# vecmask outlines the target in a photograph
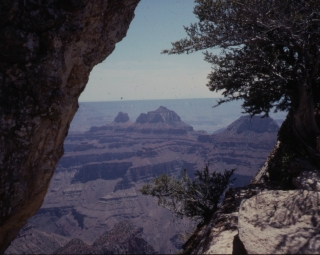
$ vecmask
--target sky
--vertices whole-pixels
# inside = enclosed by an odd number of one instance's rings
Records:
[[[182,26],[187,26],[198,21],[193,13],[194,0],[141,0],[135,12],[135,17],[131,23],[126,36],[121,42],[117,43],[114,52],[105,60],[94,68],[90,75],[85,91],[80,95],[79,102],[134,100],[161,99],[202,98],[212,98],[221,97],[220,94],[212,92],[206,87],[207,80],[207,76],[211,71],[211,65],[203,60],[204,56],[201,52],[191,54],[173,55],[167,55],[161,54],[162,50],[171,48],[171,43],[187,36]]]

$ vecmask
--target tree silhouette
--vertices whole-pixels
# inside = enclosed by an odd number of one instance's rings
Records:
[[[320,120],[320,72],[319,68],[320,58],[320,0],[245,0],[241,1],[233,0],[196,0],[194,12],[199,19],[198,23],[185,27],[188,37],[179,41],[172,43],[172,49],[162,51],[168,54],[178,54],[218,48],[223,49],[218,57],[208,50],[204,52],[205,60],[211,64],[213,70],[208,76],[209,81],[207,85],[211,91],[222,92],[224,99],[219,100],[217,105],[234,100],[243,100],[242,108],[251,115],[263,113],[266,117],[274,106],[276,111],[281,110],[288,111],[284,133],[290,134],[287,140],[279,137],[280,142],[274,154],[293,155],[290,160],[297,157],[303,158],[319,166],[320,162],[320,134],[319,130]],[[285,149],[294,146],[299,147],[299,151],[291,149]],[[292,145],[286,146],[291,140],[295,140]],[[273,178],[271,174],[268,178]]]
[[[179,217],[186,216],[203,222],[209,219],[216,210],[221,196],[226,189],[234,180],[230,179],[235,170],[236,169],[229,170],[225,170],[224,173],[214,172],[210,174],[208,165],[207,164],[203,171],[196,171],[194,179],[190,179],[185,168],[180,178],[171,177],[165,174],[159,176],[150,183],[144,185],[140,191],[145,195],[149,195],[158,198],[158,204],[170,210],[175,215]]]

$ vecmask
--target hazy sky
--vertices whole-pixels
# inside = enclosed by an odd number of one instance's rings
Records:
[[[207,75],[211,69],[210,64],[204,61],[202,52],[186,55],[166,55],[160,54],[161,50],[171,48],[171,42],[187,37],[183,27],[188,25],[197,21],[193,11],[194,4],[193,0],[141,0],[135,12],[135,17],[132,22],[125,38],[116,45],[116,49],[105,61],[94,68],[90,75],[89,82],[85,90],[80,97],[79,101],[107,101],[124,100],[155,99],[194,98],[202,98],[219,97],[219,95],[209,91],[205,85],[207,81]]]

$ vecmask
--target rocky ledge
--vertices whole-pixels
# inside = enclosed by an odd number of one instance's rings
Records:
[[[229,189],[226,194],[223,202],[219,209],[213,216],[211,220],[198,228],[184,246],[184,254],[290,254],[320,254],[320,249],[319,240],[320,236],[319,232],[320,212],[320,193],[317,191],[300,189],[294,190],[271,190],[262,184],[253,184],[243,188]]]

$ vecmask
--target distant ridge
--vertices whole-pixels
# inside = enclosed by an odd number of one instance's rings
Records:
[[[138,118],[141,113],[145,113],[152,109],[156,109],[161,105],[177,113],[185,123],[192,126],[196,130],[204,130],[210,133],[212,133],[219,129],[227,126],[233,121],[243,115],[243,110],[241,107],[241,101],[235,101],[227,103],[215,108],[212,107],[216,104],[217,98],[205,98],[201,99],[197,98],[191,99],[175,99],[153,100],[116,101],[100,102],[79,102],[80,106],[71,124],[69,132],[73,132],[77,131],[81,132],[88,131],[93,126],[102,126],[113,121],[118,112],[121,111],[127,113],[133,123]],[[285,119],[286,113],[282,112],[275,114],[271,112],[269,116],[280,121],[277,122],[281,124],[281,120]]]
[[[119,112],[114,121],[110,123],[105,126],[97,127],[91,127],[89,132],[91,133],[106,130],[116,130],[121,131],[132,132],[165,133],[165,132],[177,134],[185,134],[193,131],[193,127],[183,122],[180,117],[177,113],[163,106],[159,106],[155,111],[150,111],[147,113],[141,113],[138,117],[134,123],[131,122],[127,113]]]
[[[153,111],[149,111],[147,114],[143,113],[140,114],[136,121],[136,124],[145,125],[152,126],[150,127],[157,128],[175,128],[184,129],[188,131],[193,131],[193,127],[183,122],[178,114],[175,112],[166,108],[167,107],[160,106],[157,110]]]
[[[261,118],[263,117],[258,115],[253,117],[247,116],[242,116],[227,127],[227,131],[234,131],[238,133],[239,134],[243,132],[247,132],[251,131],[259,133],[270,132],[277,132],[279,128],[278,124],[271,118]]]
[[[270,135],[270,139],[273,140],[276,133],[278,132],[279,128],[278,124],[271,118],[263,118],[260,116],[253,116],[252,118],[249,116],[242,116],[228,126],[211,135],[201,135],[198,137],[198,141],[208,143],[214,143],[218,141],[234,141],[240,139],[238,138],[247,137],[252,139],[254,137],[257,142],[261,140],[265,141]]]

